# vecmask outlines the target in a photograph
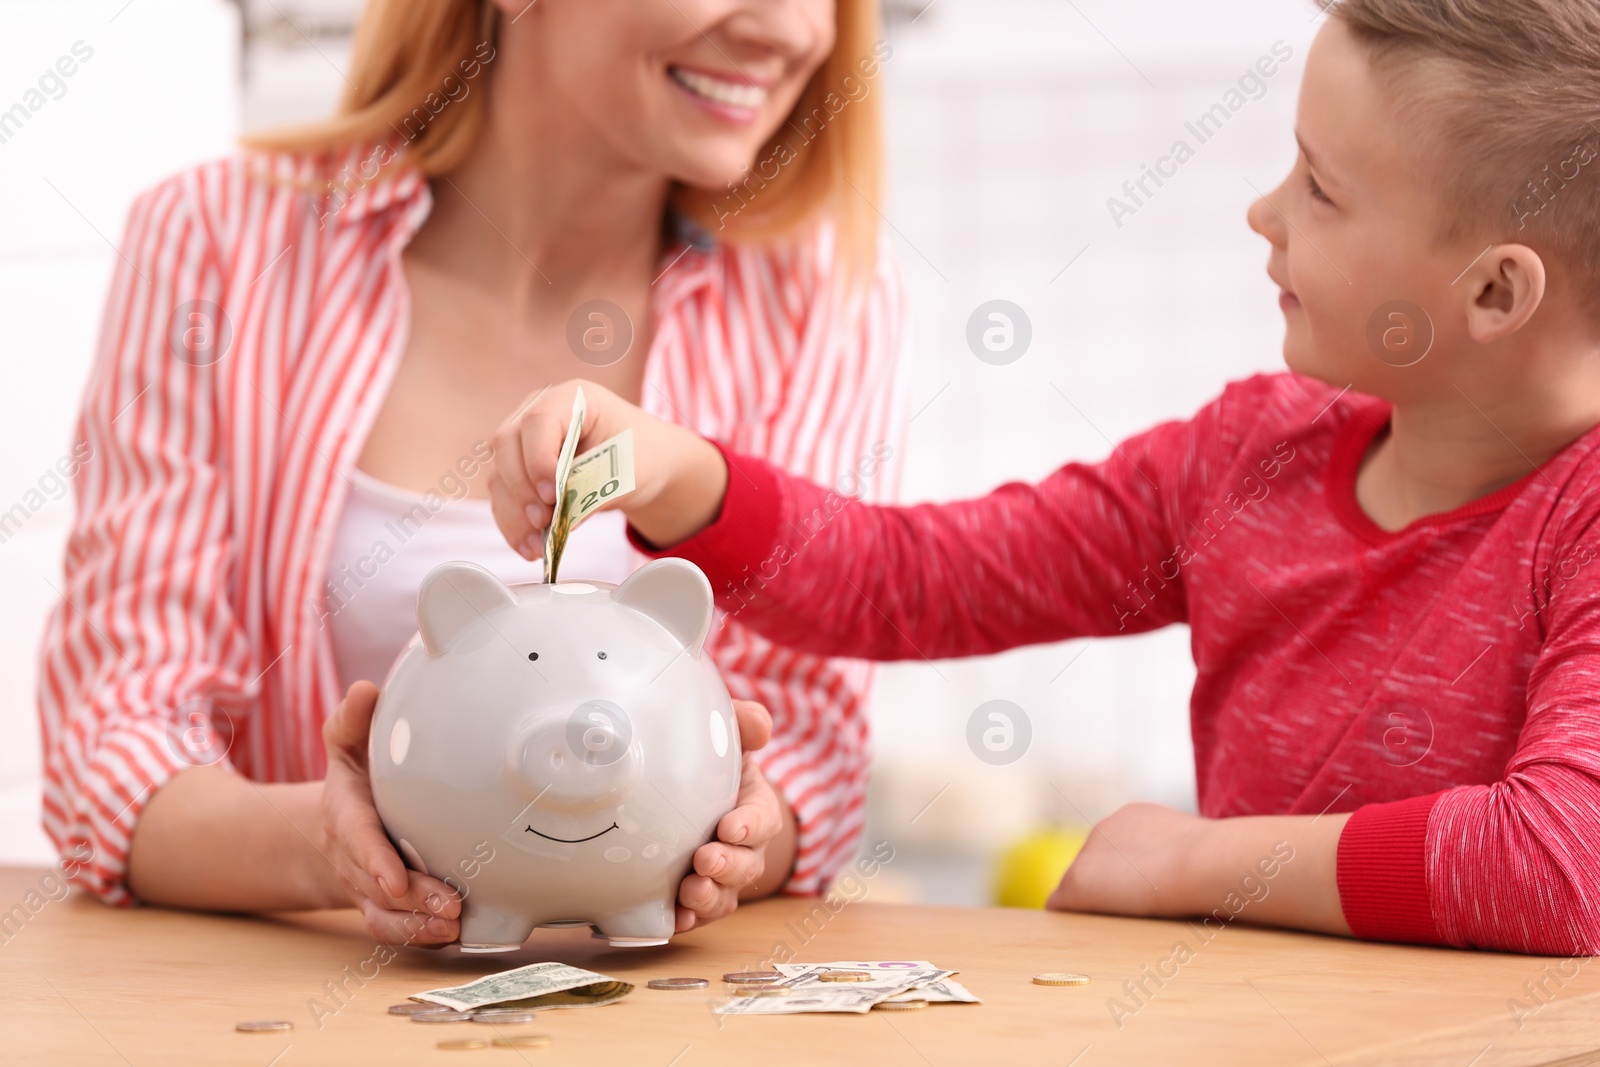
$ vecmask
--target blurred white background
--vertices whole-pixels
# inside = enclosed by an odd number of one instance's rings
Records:
[[[911,436],[900,473],[905,500],[964,498],[1008,480],[1039,478],[1065,460],[1101,458],[1115,441],[1162,419],[1189,415],[1231,379],[1279,366],[1280,318],[1264,271],[1265,245],[1243,223],[1249,200],[1276,185],[1293,160],[1292,115],[1305,51],[1321,20],[1314,5],[1292,0],[892,0],[885,34],[895,48],[880,80],[889,115],[890,188],[880,207],[902,260],[913,309]],[[69,447],[75,410],[126,208],[136,191],[184,164],[226,152],[239,130],[325,113],[338,97],[358,0],[147,0],[8,0],[0,9],[0,115],[80,40],[93,49],[59,95],[0,135],[0,336],[7,376],[0,398],[0,513],[17,504]],[[877,755],[869,837],[894,842],[896,893],[944,903],[987,903],[994,857],[1002,847],[1046,823],[1092,821],[1132,798],[1194,807],[1186,699],[1193,676],[1184,629],[1149,636],[1038,647],[991,658],[882,668],[873,704]],[[33,695],[39,626],[56,593],[70,498],[53,500],[0,542],[0,863],[51,861],[38,821],[38,741]],[[1020,305],[1032,323],[1032,344],[1020,359],[1001,367],[977,359],[966,343],[967,319],[981,302],[998,298]],[[1013,701],[1030,720],[1032,743],[1015,763],[991,767],[967,748],[967,720],[981,703]],[[1293,54],[1204,145],[1188,129],[1279,41]],[[1118,225],[1106,203],[1183,138],[1195,155]]]

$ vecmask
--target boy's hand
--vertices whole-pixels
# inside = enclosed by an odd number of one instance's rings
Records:
[[[771,892],[788,872],[769,870],[769,845],[788,829],[789,821],[777,795],[755,763],[752,753],[765,745],[771,736],[771,716],[762,705],[750,701],[734,700],[743,755],[741,781],[736,806],[717,823],[717,840],[701,846],[693,856],[693,871],[682,880],[678,898],[676,930],[682,932],[733,913],[742,898]]]
[[[371,934],[383,943],[435,946],[455,941],[459,935],[460,898],[441,880],[408,869],[390,842],[373,804],[367,761],[368,739],[379,690],[371,682],[357,681],[324,726],[327,766],[322,805],[326,853],[336,868],[354,905],[361,911]]]
[[[530,561],[543,555],[542,533],[551,521],[555,502],[555,467],[571,418],[574,395],[581,384],[587,413],[577,446],[577,455],[626,429],[633,429],[636,491],[603,507],[619,507],[642,536],[663,548],[688,538],[711,523],[719,512],[727,482],[727,468],[716,448],[693,431],[654,417],[596,383],[573,380],[549,387],[526,399],[500,426],[493,436],[494,458],[488,480],[495,520],[510,545]]]
[[[1208,820],[1158,805],[1141,803],[1126,805],[1094,826],[1089,837],[1046,904],[1049,909],[1143,916],[1172,916],[1186,913],[1181,903],[1186,886],[1182,870],[1187,851]]]
[[[1248,816],[1208,819],[1152,804],[1131,804],[1099,823],[1046,905],[1052,909],[1167,918],[1207,915],[1347,936],[1352,933],[1342,911],[1337,882],[1337,847],[1350,812],[1316,815]]]

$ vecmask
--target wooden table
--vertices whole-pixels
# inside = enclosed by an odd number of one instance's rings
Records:
[[[879,904],[867,897],[831,913],[814,900],[769,900],[661,949],[615,950],[579,931],[542,930],[518,953],[486,957],[403,948],[386,965],[353,911],[247,918],[105,907],[76,895],[53,901],[37,891],[45,871],[0,868],[0,909],[18,904],[0,933],[0,1062],[40,1064],[228,1064],[292,1067],[304,1064],[617,1064],[682,1067],[716,1064],[966,1065],[1257,1064],[1422,1064],[1455,1067],[1600,1064],[1600,964],[1506,955],[1390,946],[1233,926],[1206,937],[1189,923],[1022,911]],[[800,961],[922,958],[956,970],[983,1005],[934,1005],[920,1012],[733,1018],[712,1016],[708,994],[653,991],[643,987],[651,976],[719,976],[766,960],[782,944]],[[495,970],[553,958],[636,982],[639,988],[615,1005],[543,1012],[525,1031],[552,1035],[553,1045],[541,1050],[440,1051],[439,1040],[484,1034],[479,1024],[429,1028],[385,1012],[413,992],[467,981]],[[1062,970],[1091,974],[1086,988],[1033,986],[1034,973]],[[291,1033],[243,1034],[233,1028],[246,1019],[290,1019]],[[1142,979],[1148,993],[1130,997],[1123,983]],[[1517,1026],[1513,998],[1531,1013]],[[1543,984],[1539,1004],[1524,984]]]

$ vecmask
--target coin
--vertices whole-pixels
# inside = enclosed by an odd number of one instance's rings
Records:
[[[928,1007],[928,1001],[923,999],[915,1000],[889,1000],[875,1004],[871,1010],[904,1011],[920,1010]]]
[[[647,982],[647,988],[662,990],[695,990],[708,988],[709,984],[707,979],[692,977],[653,978]]]
[[[293,1029],[292,1022],[281,1020],[257,1020],[240,1022],[236,1026],[236,1031],[243,1032],[270,1032],[285,1031]]]
[[[817,977],[820,982],[864,982],[871,981],[873,976],[869,972],[857,971],[832,971],[823,973]]]
[[[497,1009],[493,1010],[475,1011],[471,1013],[472,1022],[501,1025],[523,1024],[534,1022],[536,1017],[533,1012],[510,1009]]]
[[[443,1010],[448,1010],[439,1005],[423,1002],[409,1001],[388,1006],[388,1013],[398,1015],[414,1015],[425,1012],[437,1012]]]
[[[732,991],[735,996],[764,997],[771,997],[788,995],[791,991],[787,986],[762,984],[758,985],[749,984],[737,987]]]
[[[766,984],[783,978],[782,973],[772,970],[764,971],[748,971],[727,973],[722,976],[724,981],[733,984]]]
[[[438,1042],[437,1047],[443,1050],[472,1050],[488,1048],[490,1043],[486,1040],[475,1038],[455,1039]]]
[[[456,1011],[452,1009],[440,1007],[438,1010],[418,1013],[411,1015],[411,1022],[431,1024],[467,1022],[472,1020],[473,1013]]]
[[[496,1037],[492,1043],[497,1047],[519,1049],[548,1047],[552,1042],[551,1036],[543,1035],[518,1035],[507,1037]]]
[[[1090,977],[1084,974],[1068,973],[1043,973],[1035,976],[1032,980],[1034,984],[1049,986],[1080,986],[1090,984]]]

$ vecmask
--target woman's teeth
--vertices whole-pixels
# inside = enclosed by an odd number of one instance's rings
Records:
[[[767,90],[761,86],[724,81],[701,73],[669,67],[669,73],[680,85],[709,100],[729,106],[743,108],[757,108],[766,100]]]

